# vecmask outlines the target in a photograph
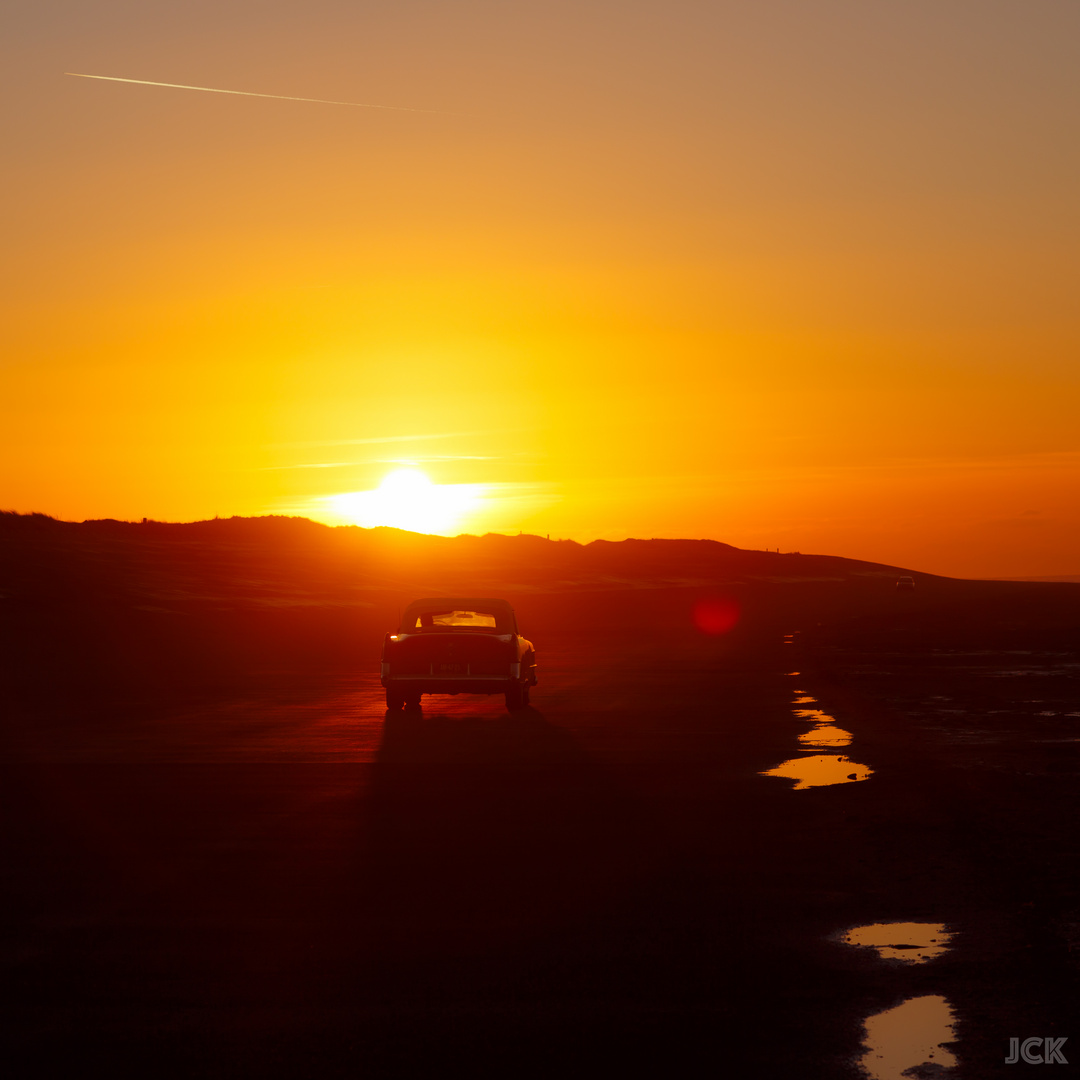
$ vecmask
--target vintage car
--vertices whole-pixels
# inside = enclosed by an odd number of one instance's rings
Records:
[[[507,709],[517,711],[528,705],[530,687],[537,684],[535,654],[533,644],[519,635],[513,607],[504,600],[485,598],[426,598],[413,602],[405,609],[398,632],[385,634],[382,654],[381,681],[385,688],[387,709],[419,708],[422,694],[504,694]]]
[[[913,577],[904,575],[899,577],[896,583],[896,591],[915,591],[915,582]]]

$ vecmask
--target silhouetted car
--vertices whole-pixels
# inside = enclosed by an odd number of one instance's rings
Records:
[[[915,582],[912,576],[900,576],[896,583],[896,591],[915,591]]]
[[[381,674],[388,709],[419,708],[422,694],[505,694],[506,707],[513,712],[528,706],[530,687],[537,683],[534,645],[519,634],[513,607],[504,600],[485,598],[428,598],[415,601],[406,608],[397,633],[387,633],[383,643]]]

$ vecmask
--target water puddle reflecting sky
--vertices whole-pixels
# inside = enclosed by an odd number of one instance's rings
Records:
[[[792,712],[796,717],[803,719],[809,719],[819,723],[824,723],[833,722],[834,718],[823,711],[819,709],[793,709]],[[814,701],[815,699],[803,697],[795,700],[799,702]]]
[[[956,1041],[953,1010],[947,999],[939,995],[924,995],[907,999],[899,1005],[867,1017],[864,1021],[864,1053],[858,1063],[869,1080],[910,1080],[917,1077],[949,1078],[955,1076],[956,1057],[945,1045]],[[852,927],[834,938],[842,944],[875,952],[880,959],[907,965],[925,964],[948,952],[953,935],[944,923],[918,922],[883,922]]]
[[[809,732],[798,735],[799,743],[815,747],[845,746],[851,743],[852,737],[850,733],[840,727],[827,725],[819,725]]]
[[[945,927],[944,923],[910,922],[890,922],[854,927],[843,933],[838,940],[843,944],[874,950],[880,958],[910,964],[924,963],[945,953],[948,949],[953,935]]]
[[[858,1063],[872,1080],[909,1080],[913,1077],[952,1077],[957,1060],[954,1054],[943,1045],[955,1040],[953,1011],[947,999],[939,995],[926,995],[908,999],[898,1006],[868,1017],[864,1022],[866,1052]]]
[[[760,773],[764,776],[774,776],[796,780],[794,790],[848,783],[869,779],[873,771],[841,755],[816,755],[787,761],[770,770]]]
[[[848,745],[853,741],[851,733],[840,727],[835,718],[820,709],[804,707],[817,704],[817,700],[802,689],[795,689],[792,712],[795,717],[812,723],[809,730],[797,736],[802,756],[790,759],[760,774],[795,780],[794,790],[856,782],[868,779],[873,774],[873,770],[838,753],[819,753]],[[788,677],[798,677],[800,672],[789,672]]]

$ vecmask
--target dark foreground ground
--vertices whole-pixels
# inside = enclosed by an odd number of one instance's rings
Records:
[[[1080,1061],[1077,740],[1080,736],[1080,588],[925,582],[916,597],[896,595],[888,574],[867,577],[862,600],[785,584],[732,586],[744,613],[738,629],[716,638],[695,632],[686,614],[702,583],[590,592],[585,586],[513,596],[543,665],[532,710],[510,717],[496,698],[428,698],[422,714],[384,714],[375,670],[380,622],[400,598],[373,592],[365,610],[262,625],[268,640],[294,634],[288,649],[238,657],[224,637],[260,632],[226,604],[198,610],[155,598],[128,617],[129,599],[34,602],[70,553],[54,554],[16,577],[6,643],[3,810],[5,1057],[19,1077],[85,1074],[212,1077],[705,1075],[794,1078],[857,1076],[865,1018],[915,996],[944,995],[956,1014],[955,1072],[920,1072],[979,1080],[1042,1067],[1004,1063],[1010,1037],[1067,1036],[1066,1057]],[[811,697],[855,738],[843,752],[875,772],[867,781],[803,790],[759,772],[797,755],[796,691]],[[888,963],[832,940],[845,927],[879,921],[943,921],[957,934],[947,954],[923,966]],[[352,652],[305,651],[303,644],[354,622],[362,627]],[[185,669],[147,659],[172,649],[185,658]],[[197,644],[209,640],[229,663],[214,665]],[[89,635],[97,611],[104,645]]]

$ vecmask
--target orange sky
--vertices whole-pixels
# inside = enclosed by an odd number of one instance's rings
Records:
[[[745,546],[836,553],[964,576],[1080,572],[1080,307],[1076,302],[1078,9],[1071,0],[628,2],[213,2],[38,2],[18,5],[5,56],[7,154],[0,506],[63,516],[167,519],[287,512],[340,521],[333,496],[376,488],[389,472],[412,464],[440,485],[468,485],[473,500],[451,531],[530,531],[562,537],[705,536]],[[64,77],[66,71],[443,111],[417,114],[239,97]]]

